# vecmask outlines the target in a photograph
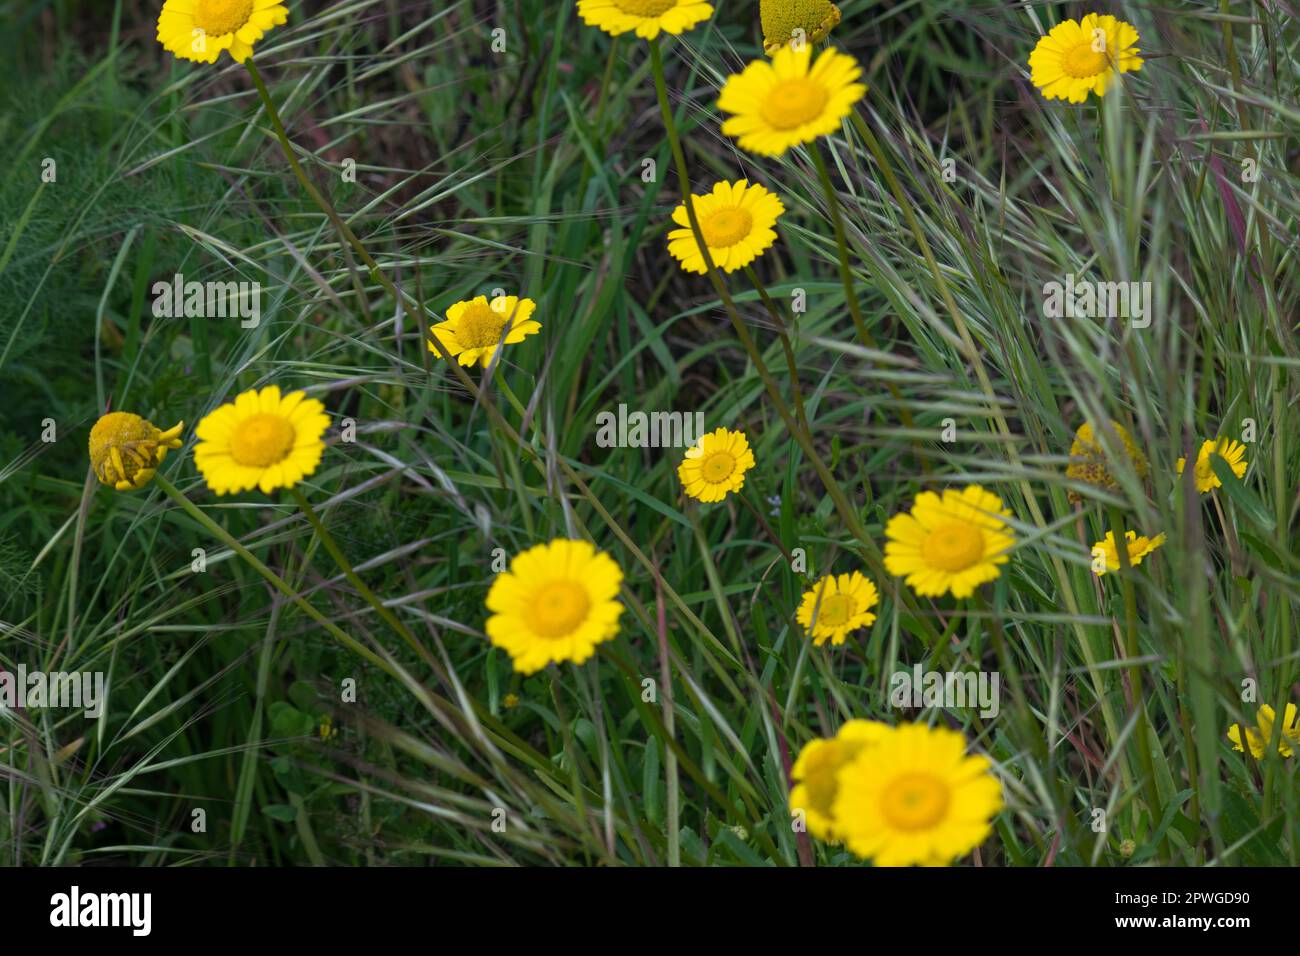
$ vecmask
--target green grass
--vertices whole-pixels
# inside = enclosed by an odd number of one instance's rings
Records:
[[[800,838],[789,825],[787,771],[802,745],[855,717],[952,725],[994,761],[1008,804],[973,861],[983,865],[1294,864],[1300,861],[1296,760],[1233,753],[1225,729],[1297,696],[1297,378],[1300,33],[1282,8],[1258,3],[1123,5],[1149,60],[1113,94],[1078,107],[1042,99],[1023,72],[1037,37],[1080,6],[848,1],[831,41],[863,63],[870,89],[853,123],[820,145],[843,217],[856,306],[875,346],[863,347],[846,302],[830,208],[809,151],[758,161],[720,135],[716,90],[760,50],[757,5],[720,0],[715,20],[663,45],[667,85],[696,193],[720,178],[760,181],[785,201],[777,244],[754,265],[792,339],[796,384],[770,313],[742,271],[723,280],[782,403],[801,395],[809,429],[792,435],[710,281],[680,272],[663,240],[680,192],[644,42],[584,27],[569,2],[402,4],[391,0],[303,3],[257,46],[257,61],[304,168],[408,302],[377,283],[292,176],[248,75],[226,58],[213,68],[176,62],[153,42],[154,3],[7,2],[0,124],[12,156],[0,188],[0,668],[105,671],[111,687],[103,720],[56,708],[0,712],[0,852],[5,863],[851,865],[846,849]],[[589,537],[625,571],[623,630],[591,661],[521,678],[483,632],[494,559],[559,536]],[[332,442],[303,491],[347,559],[400,625],[393,629],[342,574],[290,494],[213,497],[192,464],[192,424],[243,390],[269,383],[308,389],[357,440]],[[1015,516],[1019,544],[977,601],[923,600],[879,567],[885,523],[923,491],[975,481],[997,492]],[[108,405],[188,430],[161,473],[382,666],[349,651],[155,485],[124,495],[88,478],[87,429]],[[617,407],[705,412],[707,427],[743,428],[758,459],[739,499],[703,506],[681,495],[677,450],[598,448],[596,413]],[[424,343],[448,304],[498,287],[535,298],[543,331],[509,350],[479,402]],[[838,648],[812,646],[793,617],[814,576],[858,569],[882,588],[877,622]],[[889,675],[914,664],[1001,674],[1001,714],[890,707]],[[1148,481],[1127,472],[1114,494],[1070,484],[1063,475],[1075,427],[1112,418],[1129,427],[1152,464]],[[177,272],[202,280],[261,282],[263,322],[154,318],[149,288]],[[1043,285],[1073,275],[1152,284],[1151,324],[1045,316]],[[1217,434],[1240,438],[1245,418],[1256,423],[1246,478],[1200,498],[1177,479],[1173,462]],[[1088,550],[1116,520],[1169,539],[1131,573],[1094,578]],[[795,573],[782,552],[804,549],[809,574]],[[43,158],[57,161],[57,181],[41,186]]]

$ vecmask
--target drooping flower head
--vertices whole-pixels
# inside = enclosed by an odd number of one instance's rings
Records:
[[[810,44],[799,50],[784,45],[770,60],[754,60],[741,73],[729,76],[721,91],[717,108],[733,115],[722,123],[721,133],[738,138],[739,147],[752,153],[774,157],[782,155],[791,147],[807,143],[835,131],[866,92],[866,86],[857,82],[862,70],[852,57],[831,49],[823,51],[814,63]]]
[[[878,603],[879,595],[874,583],[855,570],[847,574],[825,576],[803,595],[796,618],[813,639],[815,645],[822,646],[829,638],[834,646],[844,644],[848,634],[862,627],[868,627],[876,620],[876,614],[870,610]]]
[[[1041,38],[1029,58],[1031,80],[1047,99],[1063,99],[1077,103],[1084,102],[1090,92],[1103,97],[1118,73],[1140,70],[1143,62],[1137,49],[1138,33],[1133,26],[1112,16],[1087,14],[1080,23],[1068,18],[1056,26],[1047,35]]]
[[[214,493],[221,495],[258,488],[268,494],[278,488],[290,488],[317,469],[324,451],[323,434],[330,424],[323,404],[299,390],[282,396],[278,386],[269,385],[259,391],[255,389],[240,394],[233,402],[220,406],[199,422],[195,434],[200,440],[194,454],[195,464]]]
[[[577,0],[578,13],[585,24],[596,27],[614,36],[633,31],[638,37],[649,40],[658,36],[660,32],[677,36],[713,16],[713,6],[701,0]]]
[[[1262,704],[1256,716],[1257,727],[1246,726],[1245,731],[1246,743],[1255,759],[1262,759],[1265,755],[1267,746],[1272,738],[1276,714],[1274,709],[1268,704]],[[1292,745],[1300,745],[1300,725],[1297,721],[1297,706],[1289,702],[1285,708],[1283,723],[1277,746],[1280,754],[1284,757],[1292,757],[1294,750]],[[1241,725],[1233,723],[1226,734],[1233,744],[1233,749],[1239,752],[1244,752]]]
[[[841,21],[841,12],[837,6],[827,0],[760,0],[760,17],[764,38],[764,51],[771,57],[783,46],[799,40],[808,45],[821,40]]]
[[[287,22],[288,8],[278,0],[166,0],[160,13],[157,25],[157,41],[178,58],[213,64],[224,49],[237,62],[245,62],[252,54],[254,45],[269,29]]]
[[[1205,494],[1216,488],[1221,487],[1222,483],[1212,466],[1211,461],[1212,456],[1217,455],[1224,459],[1238,478],[1242,478],[1247,470],[1246,450],[1244,445],[1236,440],[1225,438],[1204,441],[1199,451],[1194,468],[1195,483],[1198,493]],[[1177,473],[1182,475],[1185,465],[1185,459],[1180,457],[1176,463]]]
[[[1094,574],[1099,576],[1120,570],[1119,554],[1116,545],[1113,532],[1107,532],[1104,539],[1095,543],[1092,549]],[[1143,558],[1157,549],[1165,542],[1166,535],[1161,533],[1151,537],[1139,536],[1132,529],[1125,532],[1129,566],[1136,566],[1141,564]]]
[[[721,428],[702,436],[697,444],[688,449],[678,469],[678,476],[687,494],[704,503],[721,501],[728,493],[738,491],[743,487],[745,473],[755,465],[755,459],[744,432]]]
[[[93,472],[100,482],[119,491],[143,488],[154,476],[169,450],[180,448],[183,422],[163,431],[144,418],[128,412],[111,412],[101,417],[92,428],[89,437],[89,453]]]
[[[616,636],[622,607],[617,598],[623,575],[615,560],[585,541],[557,539],[522,552],[512,560],[510,569],[496,576],[487,596],[486,607],[492,614],[485,625],[491,644],[503,648],[512,658],[514,669],[527,676],[554,662],[570,661],[581,664],[593,654],[597,645]]]
[[[1014,542],[1014,535],[1006,519],[1011,516],[998,496],[973,483],[959,491],[948,489],[941,495],[929,491],[919,494],[910,513],[896,514],[886,525],[885,565],[890,574],[902,576],[918,595],[935,597],[950,592],[957,598],[969,597],[979,585],[997,578]]]
[[[464,366],[473,366],[477,361],[486,369],[504,346],[518,343],[541,329],[541,323],[531,318],[536,309],[536,303],[531,299],[512,296],[498,296],[489,301],[486,296],[481,295],[471,300],[458,302],[447,308],[445,321],[432,326],[431,330],[448,354]],[[437,354],[433,343],[428,343],[429,350]]]
[[[791,770],[793,784],[789,797],[789,805],[792,815],[802,813],[808,832],[819,839],[830,842],[838,839],[835,829],[833,809],[838,789],[838,773],[865,748],[892,730],[888,725],[870,720],[855,719],[845,723],[834,738],[811,740],[801,751]]]
[[[1067,477],[1110,491],[1117,491],[1120,486],[1114,475],[1106,452],[1090,422],[1084,422],[1078,429],[1070,449],[1070,462],[1066,470]],[[1147,459],[1130,434],[1121,424],[1112,420],[1107,424],[1114,432],[1109,436],[1112,446],[1122,446],[1125,456],[1138,479],[1145,479],[1149,472]],[[1072,488],[1068,493],[1069,500],[1078,504],[1083,498]]]
[[[760,185],[750,185],[743,179],[734,183],[720,182],[714,186],[712,193],[692,198],[701,233],[715,267],[731,273],[749,264],[774,243],[776,236],[773,226],[785,210],[780,199]],[[673,212],[673,220],[679,227],[668,234],[668,251],[686,271],[704,274],[707,270],[690,224],[686,206],[682,202]]]
[[[992,830],[992,820],[1003,806],[1001,788],[986,757],[965,755],[965,741],[961,733],[945,728],[931,728],[921,724],[904,724],[863,748],[840,772],[833,810],[835,832],[855,854],[880,866],[945,866],[980,845]]]

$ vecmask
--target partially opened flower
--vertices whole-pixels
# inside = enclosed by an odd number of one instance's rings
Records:
[[[515,671],[529,675],[553,662],[570,661],[580,664],[592,655],[597,645],[616,636],[622,607],[617,598],[623,575],[616,562],[586,541],[559,539],[523,551],[513,559],[509,570],[498,575],[487,594],[486,607],[492,614],[485,625],[490,642],[510,653]]]
[[[764,51],[771,57],[783,46],[793,42],[809,44],[822,40],[841,20],[841,12],[837,6],[827,0],[760,0],[760,17],[764,38]]]
[[[654,39],[661,32],[677,36],[713,16],[713,6],[701,0],[577,0],[578,13],[585,24],[596,27],[614,36],[633,31],[639,38]]]
[[[92,428],[89,437],[89,453],[93,472],[100,482],[119,491],[140,489],[153,478],[169,450],[180,448],[183,422],[163,431],[144,418],[128,412],[111,412],[101,417]]]
[[[760,185],[751,185],[744,178],[734,183],[718,182],[711,194],[691,197],[701,233],[714,266],[727,272],[733,272],[749,264],[774,243],[776,236],[773,226],[785,210],[780,199]],[[669,231],[668,251],[686,271],[704,274],[707,270],[690,223],[686,206],[682,202],[673,212],[673,220],[680,228]]]
[[[287,22],[288,8],[278,0],[166,0],[160,13],[157,25],[157,41],[178,58],[213,64],[224,49],[237,62],[245,62],[252,54],[254,45],[269,29]]]
[[[824,841],[836,840],[833,809],[838,789],[839,772],[863,750],[893,730],[887,725],[876,721],[855,719],[845,723],[833,739],[813,739],[801,751],[791,770],[792,786],[789,797],[789,805],[792,815],[802,814],[808,832]]]
[[[733,115],[722,123],[722,134],[737,137],[740,148],[756,154],[775,157],[783,154],[791,147],[807,143],[835,131],[866,92],[866,86],[857,82],[862,70],[852,57],[830,49],[826,50],[813,63],[811,44],[799,50],[784,45],[770,60],[754,60],[741,73],[730,76],[721,90],[717,108]]]
[[[1274,709],[1268,704],[1262,704],[1256,716],[1257,727],[1245,727],[1245,744],[1256,759],[1262,759],[1265,755],[1267,746],[1272,738],[1276,714]],[[1277,745],[1278,752],[1284,757],[1291,757],[1294,751],[1293,745],[1300,745],[1300,725],[1297,721],[1297,706],[1289,702],[1285,708],[1283,722]],[[1234,723],[1226,734],[1233,744],[1233,749],[1239,752],[1244,752],[1241,726]]]
[[[697,444],[688,449],[678,469],[678,476],[687,494],[703,502],[721,501],[728,493],[740,490],[743,486],[745,473],[755,465],[755,459],[744,432],[721,428],[702,436]]]
[[[851,631],[870,626],[876,620],[876,614],[870,610],[878,603],[879,595],[874,583],[856,571],[846,574],[825,576],[803,595],[796,618],[813,639],[816,645],[821,646],[830,638],[832,645],[842,645]]]
[[[1212,456],[1217,455],[1225,460],[1237,478],[1242,478],[1247,470],[1246,450],[1244,445],[1236,440],[1225,438],[1204,441],[1199,451],[1194,468],[1195,484],[1198,492],[1204,494],[1223,485],[1211,463]],[[1183,474],[1186,459],[1180,457],[1177,461],[1176,468],[1179,475]]]
[[[944,866],[980,845],[992,830],[992,819],[1003,807],[1001,788],[986,757],[965,755],[965,738],[956,731],[906,723],[863,748],[838,774],[838,786],[832,807],[835,832],[857,856],[872,860],[875,866]]]
[[[1070,462],[1066,470],[1067,477],[1110,491],[1117,491],[1121,487],[1113,473],[1113,465],[1091,423],[1085,421],[1078,429],[1070,449]],[[1102,426],[1111,430],[1109,437],[1112,447],[1122,448],[1124,456],[1138,479],[1145,479],[1149,472],[1149,466],[1146,458],[1128,431],[1119,423],[1112,420]],[[1082,496],[1072,489],[1068,493],[1069,500],[1076,503],[1082,500]]]
[[[1136,47],[1138,32],[1133,26],[1112,16],[1087,14],[1079,23],[1070,18],[1060,23],[1038,42],[1028,61],[1032,81],[1048,99],[1058,98],[1078,103],[1084,102],[1091,91],[1100,97],[1105,94],[1118,73],[1140,70],[1143,62]]]
[[[219,495],[258,488],[268,494],[278,488],[290,488],[317,469],[324,451],[323,434],[330,424],[323,404],[299,390],[282,396],[278,386],[270,385],[262,389],[243,392],[233,402],[220,406],[199,422],[195,434],[200,440],[194,451],[194,462],[212,491]]]
[[[516,344],[541,329],[541,324],[531,318],[536,309],[536,303],[531,299],[512,296],[496,296],[489,302],[486,296],[481,295],[471,300],[458,302],[447,308],[445,320],[430,329],[448,354],[464,366],[471,366],[478,362],[486,369],[505,345]],[[437,350],[432,343],[428,343],[429,350],[437,355]]]
[[[979,585],[997,578],[1014,542],[1014,536],[1006,519],[1011,516],[998,496],[973,483],[958,491],[947,489],[941,496],[929,491],[920,493],[911,512],[894,515],[886,525],[885,565],[890,574],[904,576],[908,584],[921,596],[939,596],[948,592],[959,599],[970,596]]]
[[[1113,532],[1107,532],[1104,539],[1095,543],[1092,549],[1093,561],[1093,572],[1099,576],[1120,570],[1119,554],[1116,545]],[[1130,566],[1140,565],[1144,557],[1161,547],[1167,537],[1163,532],[1152,537],[1140,536],[1133,530],[1127,530],[1125,534],[1127,543],[1128,562]]]

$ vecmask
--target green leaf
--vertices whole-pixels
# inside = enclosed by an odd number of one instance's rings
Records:
[[[1220,454],[1210,454],[1209,462],[1215,474],[1219,479],[1227,495],[1252,522],[1265,530],[1272,530],[1275,526],[1274,518],[1262,501],[1236,476],[1228,462]]]

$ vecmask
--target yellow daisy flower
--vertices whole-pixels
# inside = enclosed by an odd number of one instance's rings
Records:
[[[823,645],[829,637],[833,645],[842,645],[851,631],[869,626],[876,620],[876,614],[869,610],[878,603],[879,595],[874,583],[856,571],[848,574],[828,575],[820,579],[814,587],[804,593],[796,618],[813,639],[817,646]]]
[[[1199,493],[1204,494],[1223,485],[1211,464],[1211,455],[1218,455],[1227,461],[1233,472],[1238,478],[1242,478],[1247,470],[1246,449],[1242,443],[1232,439],[1220,438],[1204,441],[1198,453],[1194,469],[1196,489]],[[1182,475],[1185,465],[1185,458],[1180,457],[1176,464],[1177,473]]]
[[[992,819],[1003,807],[1001,788],[986,757],[965,755],[965,740],[960,733],[944,728],[931,728],[921,724],[907,724],[881,736],[840,771],[836,796],[832,805],[835,831],[853,852],[879,866],[946,865],[980,845],[992,830]]]
[[[697,444],[688,449],[678,469],[678,476],[687,494],[703,502],[721,501],[728,493],[738,491],[743,487],[745,473],[756,463],[744,432],[721,428],[702,436]]]
[[[679,35],[713,16],[713,6],[701,0],[577,0],[578,13],[585,24],[596,27],[614,36],[633,31],[639,38],[653,39],[663,32],[672,35]]]
[[[93,472],[101,483],[122,491],[142,488],[152,479],[169,450],[181,447],[182,422],[164,432],[140,416],[125,412],[111,412],[101,417],[92,428],[89,437],[89,453]]]
[[[219,495],[257,488],[268,494],[277,488],[290,488],[318,468],[325,447],[322,436],[330,423],[323,404],[299,390],[282,396],[278,385],[243,392],[233,402],[220,406],[199,422],[195,433],[200,440],[194,451],[194,461],[212,491]]]
[[[1028,61],[1032,81],[1047,99],[1063,99],[1077,103],[1083,103],[1091,91],[1103,97],[1114,78],[1116,69],[1120,73],[1140,70],[1143,62],[1135,45],[1139,39],[1137,30],[1130,24],[1109,15],[1087,14],[1080,23],[1068,18],[1039,40]]]
[[[764,36],[764,51],[770,56],[796,38],[796,31],[802,31],[801,39],[806,45],[822,40],[841,20],[841,13],[838,7],[827,0],[760,0],[760,19]]]
[[[718,182],[710,195],[691,196],[701,233],[715,267],[731,273],[749,264],[774,243],[776,236],[773,226],[785,210],[781,199],[760,185],[750,185],[743,179],[734,183]],[[703,274],[707,271],[690,223],[686,206],[683,202],[673,211],[672,220],[680,227],[668,233],[668,250],[685,271]]]
[[[1095,543],[1092,549],[1094,560],[1093,572],[1098,576],[1120,570],[1120,562],[1113,532],[1107,532],[1104,539]],[[1125,531],[1129,564],[1133,566],[1139,565],[1144,557],[1161,547],[1167,537],[1163,532],[1152,537],[1138,536],[1134,530]],[[1104,557],[1104,569],[1098,570],[1095,560],[1099,557]]]
[[[949,591],[957,598],[969,597],[978,586],[999,576],[999,566],[1008,560],[1007,553],[1014,543],[1014,536],[1005,519],[1010,516],[999,497],[977,485],[970,485],[959,491],[945,490],[941,497],[933,492],[919,493],[912,511],[892,516],[886,527],[885,565],[890,574],[904,576],[908,584],[921,596],[939,596]]]
[[[1066,470],[1066,477],[1110,491],[1116,491],[1121,487],[1110,471],[1106,454],[1099,438],[1090,423],[1085,422],[1078,429],[1070,449],[1070,462]],[[1119,423],[1112,420],[1108,423],[1118,441],[1138,479],[1145,479],[1149,472],[1149,466],[1146,458],[1128,431]],[[1070,502],[1080,502],[1083,497],[1071,489],[1068,494]]]
[[[876,721],[856,719],[845,723],[834,738],[811,740],[801,751],[791,770],[793,784],[789,797],[789,805],[792,815],[802,812],[808,832],[825,842],[837,840],[832,811],[838,788],[838,775],[841,770],[865,748],[893,730],[887,725]]]
[[[237,62],[244,62],[253,54],[253,45],[271,28],[286,23],[289,9],[278,0],[166,0],[159,15],[156,35],[159,43],[178,58],[207,63],[214,63],[224,49]]]
[[[485,626],[491,643],[506,650],[512,658],[514,669],[527,676],[553,662],[570,661],[581,664],[593,654],[596,646],[616,636],[623,607],[616,599],[624,576],[614,560],[585,541],[556,539],[547,544],[535,546],[514,557],[509,571],[498,574],[487,595],[486,606],[492,613]]]
[[[811,45],[805,45],[800,51],[785,45],[775,53],[771,61],[754,60],[740,73],[729,77],[719,94],[718,108],[733,115],[724,121],[721,130],[724,135],[737,137],[740,147],[755,154],[774,157],[782,155],[791,147],[811,142],[818,137],[834,132],[868,88],[856,82],[862,71],[854,58],[827,48],[813,63]]]
[[[1272,738],[1275,711],[1268,703],[1260,706],[1256,719],[1258,728],[1250,727],[1245,728],[1246,742],[1252,754],[1256,759],[1262,759],[1265,755],[1267,744]],[[1290,757],[1294,753],[1292,744],[1300,744],[1300,725],[1297,721],[1297,709],[1295,704],[1288,703],[1285,708],[1282,731],[1278,741],[1278,752],[1284,757]],[[1232,742],[1234,751],[1243,752],[1241,725],[1233,724],[1226,734]]]
[[[540,330],[541,324],[531,318],[536,308],[534,300],[512,296],[497,296],[489,302],[486,296],[481,295],[471,300],[458,302],[447,308],[445,320],[430,329],[451,357],[456,357],[462,366],[472,366],[477,361],[486,369],[504,345],[515,344]],[[428,343],[429,350],[437,354],[433,343]]]

